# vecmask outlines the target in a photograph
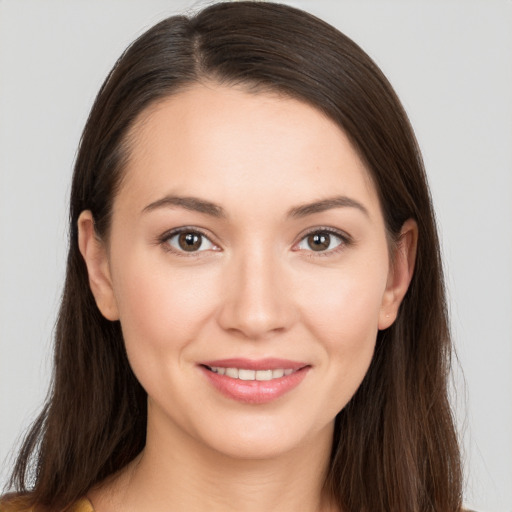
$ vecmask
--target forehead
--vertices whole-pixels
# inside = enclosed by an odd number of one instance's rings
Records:
[[[331,120],[317,109],[301,101],[271,92],[248,92],[239,88],[222,86],[215,84],[197,84],[159,102],[143,112],[131,130],[129,140],[130,153],[120,194],[128,194],[132,201],[145,202],[164,193],[193,194],[219,202],[228,201],[233,198],[249,197],[260,205],[298,202],[332,196],[334,192],[355,194],[370,202],[378,202],[373,184],[369,174],[345,133]]]

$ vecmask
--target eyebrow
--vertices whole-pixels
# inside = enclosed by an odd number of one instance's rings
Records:
[[[343,207],[356,208],[369,217],[368,210],[359,202],[346,196],[337,196],[328,198],[318,201],[302,205],[300,205],[289,210],[288,215],[289,217],[300,218],[317,213],[320,213],[331,209]]]
[[[226,218],[228,217],[224,209],[220,206],[212,202],[195,197],[168,195],[146,206],[142,211],[142,213],[148,212],[160,208],[177,206],[189,210],[205,214],[217,218]],[[343,207],[356,208],[369,217],[368,210],[359,202],[346,196],[337,196],[297,206],[290,209],[287,214],[287,217],[296,218],[300,218],[317,213],[320,213],[331,209]]]
[[[188,197],[169,195],[146,206],[142,211],[144,213],[160,208],[177,206],[189,210],[194,211],[218,218],[226,218],[227,216],[223,208],[209,201],[208,201],[194,197]]]

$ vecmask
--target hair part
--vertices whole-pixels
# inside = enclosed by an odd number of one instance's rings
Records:
[[[447,394],[451,347],[438,238],[422,158],[407,116],[388,81],[376,65],[354,42],[326,23],[293,7],[251,1],[211,5],[191,18],[176,16],[163,20],[136,40],[121,56],[101,87],[83,132],[75,166],[70,201],[70,235],[65,286],[56,330],[53,384],[46,405],[25,440],[10,480],[11,487],[26,495],[29,502],[62,511],[95,485],[130,462],[144,448],[148,398],[131,370],[124,347],[120,323],[107,321],[100,313],[89,288],[87,270],[78,248],[77,220],[82,210],[92,210],[98,237],[108,237],[113,204],[129,157],[134,125],[150,107],[196,83],[210,81],[227,86],[243,86],[247,91],[279,93],[308,103],[329,117],[346,133],[365,164],[377,190],[390,240],[397,242],[403,222],[411,218],[417,222],[419,235],[415,273],[394,325],[378,333],[375,354],[364,381],[350,402],[336,417],[331,463],[324,487],[342,510],[350,511],[400,510],[417,511],[456,511],[461,509],[461,471],[457,439]]]

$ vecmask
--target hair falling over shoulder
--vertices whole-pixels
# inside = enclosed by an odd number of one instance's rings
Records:
[[[356,44],[330,25],[298,9],[273,3],[241,1],[215,4],[190,17],[176,16],[163,20],[136,40],[122,55],[100,89],[83,133],[74,170],[70,204],[70,231],[66,278],[55,336],[54,373],[48,400],[24,441],[10,480],[10,489],[25,495],[26,503],[63,511],[96,484],[120,469],[140,453],[146,442],[147,395],[134,376],[126,356],[120,324],[106,320],[98,310],[89,287],[86,267],[78,249],[77,219],[83,210],[92,210],[99,236],[108,236],[111,208],[130,149],[130,129],[144,109],[194,83],[210,80],[229,85],[241,85],[256,91],[275,91],[308,103],[335,121],[349,137],[365,163],[378,192],[390,240],[397,241],[403,223],[410,218],[417,220],[419,234],[415,275],[393,326],[379,333],[374,358],[360,389],[336,418],[330,469],[324,486],[344,512],[380,511],[437,512],[461,511],[461,468],[457,438],[447,393],[451,347],[438,238],[430,196],[420,152],[406,114],[384,74]]]

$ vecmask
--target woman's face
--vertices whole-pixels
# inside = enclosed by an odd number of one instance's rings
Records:
[[[101,311],[110,319],[120,318],[128,356],[135,374],[149,395],[149,432],[179,436],[203,448],[238,457],[269,457],[331,436],[334,418],[353,396],[368,369],[374,350],[377,331],[393,323],[400,298],[400,273],[391,267],[384,223],[374,185],[353,147],[338,126],[306,103],[267,93],[252,93],[213,84],[193,86],[153,107],[140,118],[132,132],[132,150],[124,179],[114,203],[110,237],[104,254],[98,244],[95,256],[88,259],[85,240],[91,224],[86,216],[80,219],[82,251],[88,262],[92,288]]]

